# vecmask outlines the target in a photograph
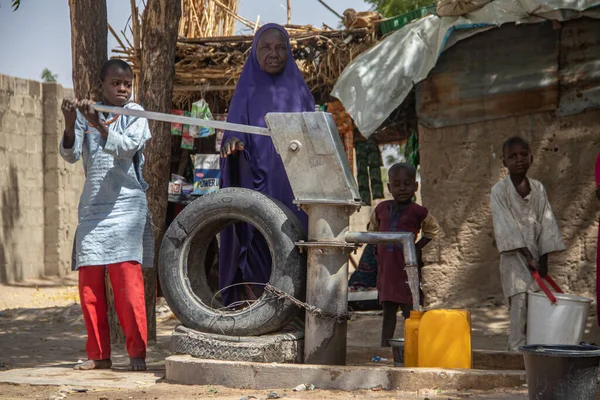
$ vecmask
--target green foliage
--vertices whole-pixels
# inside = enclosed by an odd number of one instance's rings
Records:
[[[49,83],[53,82],[57,82],[58,75],[56,74],[52,74],[52,72],[47,68],[46,68],[42,71],[41,76],[41,78],[43,82]]]
[[[371,5],[373,9],[377,11],[385,17],[391,17],[398,16],[422,7],[432,5],[433,1],[431,0],[365,0],[365,2]]]
[[[418,132],[413,132],[406,142],[405,150],[405,157],[408,163],[412,164],[416,168],[418,168],[420,164],[419,143],[418,136]]]
[[[20,6],[20,0],[13,0],[12,5],[13,11],[16,11]]]

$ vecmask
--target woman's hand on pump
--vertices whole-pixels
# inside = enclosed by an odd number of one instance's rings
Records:
[[[223,144],[221,148],[221,157],[226,158],[229,156],[238,152],[244,151],[246,145],[242,141],[235,137],[232,137]]]

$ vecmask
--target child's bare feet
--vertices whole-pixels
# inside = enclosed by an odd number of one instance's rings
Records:
[[[129,370],[134,371],[146,371],[147,369],[146,363],[144,358],[130,358],[130,361]]]
[[[83,370],[106,369],[110,369],[112,365],[112,363],[111,359],[105,359],[101,360],[89,360],[82,363],[78,364],[73,368],[76,370]]]

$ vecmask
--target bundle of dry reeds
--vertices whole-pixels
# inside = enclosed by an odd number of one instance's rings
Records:
[[[205,96],[207,92],[219,92],[225,103],[229,101],[251,48],[252,36],[238,36],[236,37],[223,37],[188,39],[180,39],[177,50],[176,77],[174,99],[175,104],[184,108],[193,101]],[[338,31],[317,29],[311,26],[302,28],[296,26],[289,28],[292,50],[295,59],[317,101],[327,101],[330,92],[342,71],[359,54],[373,45],[376,39],[372,32],[366,29]]]
[[[234,89],[250,50],[253,36],[232,36],[235,22],[239,21],[248,26],[254,28],[258,25],[237,15],[239,0],[182,0],[183,14],[179,29],[180,38],[177,46],[174,106],[181,109],[188,109],[193,102],[201,98],[212,99],[211,109],[218,114],[224,112],[233,94]],[[377,41],[374,29],[370,28],[343,30],[334,30],[327,27],[320,29],[312,26],[286,25],[290,38],[294,57],[317,101],[328,101],[330,92],[342,71],[351,61]],[[126,39],[125,32],[121,32],[124,40],[119,39],[117,33],[110,29],[119,42],[120,48],[113,50],[116,55],[130,63],[137,77],[139,70],[139,57],[141,46],[140,33],[142,29],[139,18],[132,18],[131,29],[133,43]],[[137,15],[136,2],[132,0],[132,15]]]
[[[240,0],[182,0],[182,15],[179,26],[179,36],[186,38],[225,36],[233,35],[236,21],[240,18],[237,13],[238,11]]]

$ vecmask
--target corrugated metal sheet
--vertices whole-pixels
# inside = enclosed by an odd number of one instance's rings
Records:
[[[572,115],[593,108],[600,108],[600,21],[596,19],[585,18],[564,23],[561,30],[560,47],[560,63],[559,74],[561,96],[557,115]]]
[[[481,121],[556,109],[559,101],[558,67],[559,47],[559,30],[553,29],[551,21],[538,24],[526,25],[506,25],[460,42],[442,54],[436,65],[426,80],[417,85],[417,113],[420,123],[430,127],[439,127],[460,125]]]

